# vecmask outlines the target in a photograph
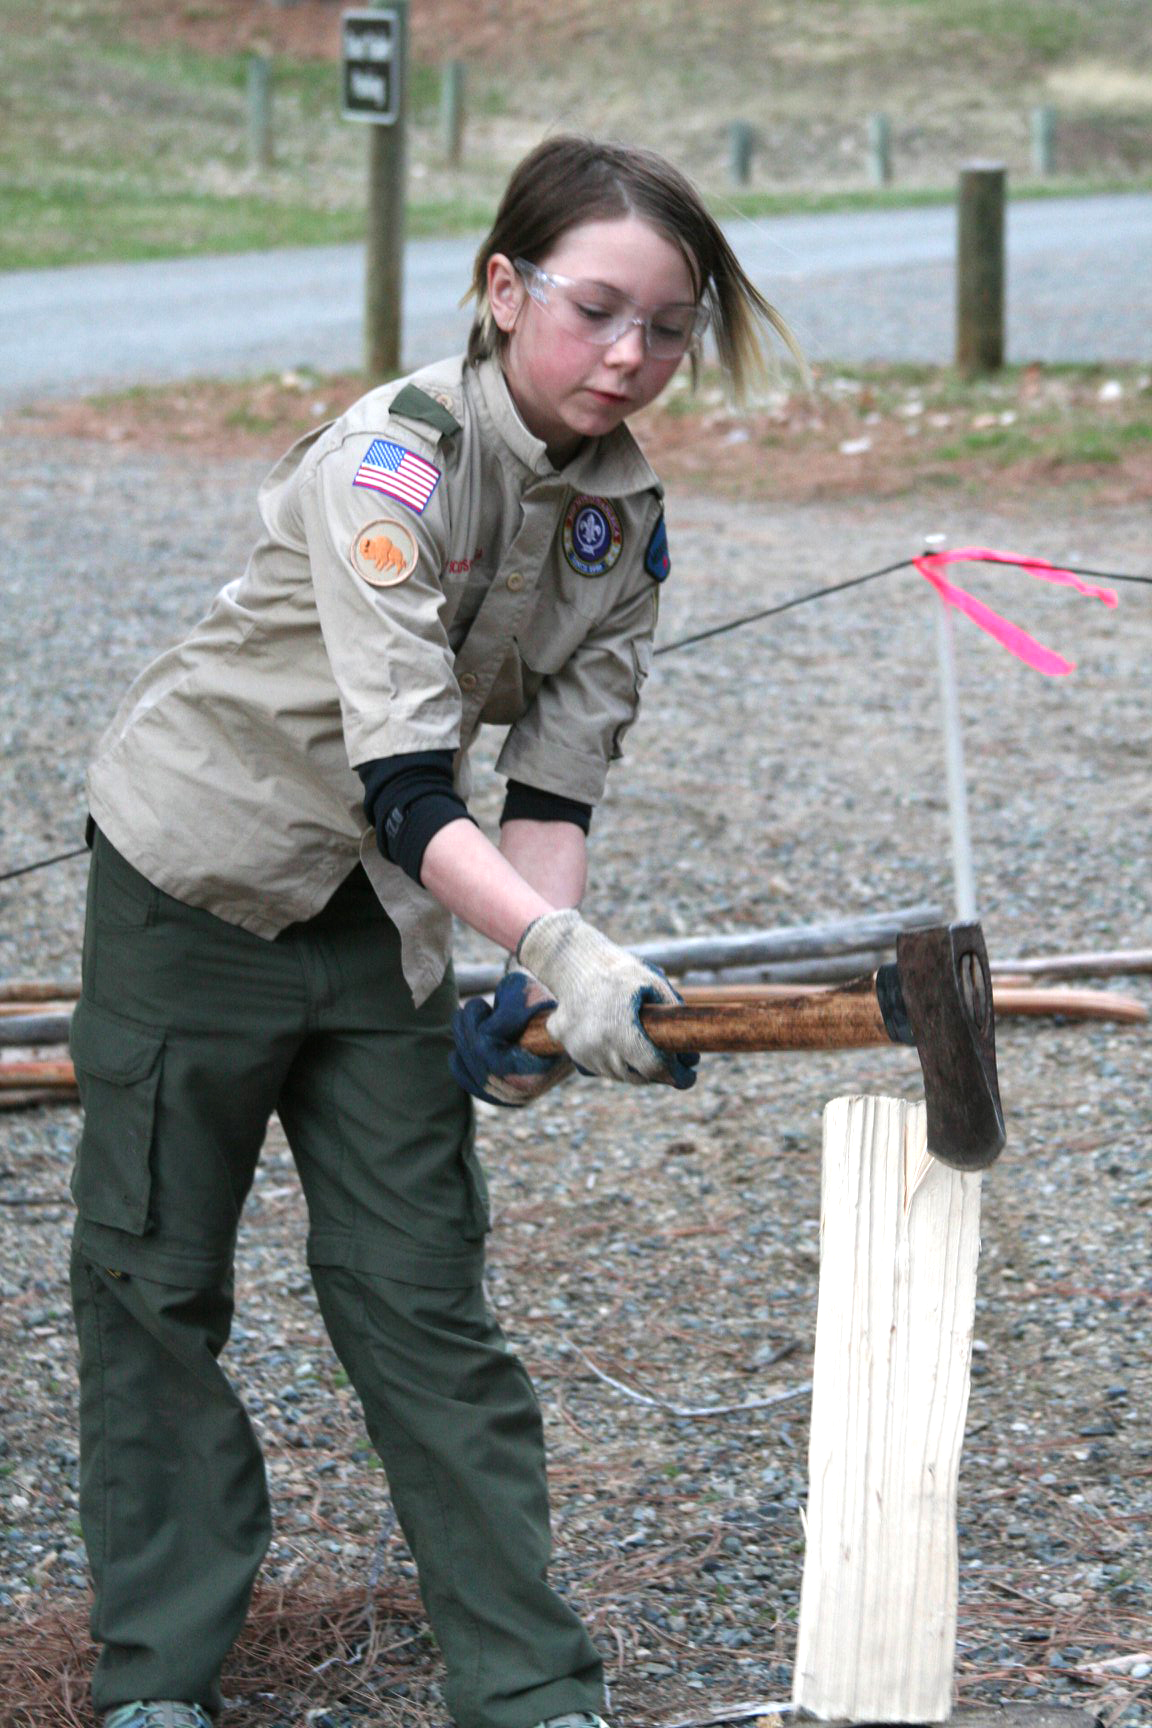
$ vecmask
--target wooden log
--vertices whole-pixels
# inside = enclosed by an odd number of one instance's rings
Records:
[[[880,965],[894,957],[894,947],[836,956],[754,966],[724,967],[720,969],[691,969],[678,974],[682,987],[702,987],[721,984],[727,987],[741,984],[783,986],[797,985],[814,986],[846,982],[866,973],[874,973]]]
[[[943,920],[939,906],[922,905],[820,924],[785,926],[718,936],[661,939],[629,945],[629,951],[677,976],[691,969],[711,970],[730,966],[809,959],[882,948],[893,949],[900,931],[937,925]],[[457,984],[462,996],[481,994],[495,989],[503,973],[503,963],[462,964],[456,967]]]
[[[980,1174],[951,1170],[927,1154],[925,1107],[889,1097],[835,1098],[824,1111],[821,1259],[813,1382],[806,1539],[792,1702],[823,1720],[941,1723],[951,1714],[958,1586],[956,1491],[968,1396],[979,1240]]]
[[[1010,958],[991,962],[991,971],[1024,976],[1075,977],[1133,976],[1152,973],[1152,948],[1116,950],[1088,951],[1021,958]]]
[[[75,1092],[60,1088],[0,1091],[0,1112],[9,1111],[65,1102],[74,1102],[78,1096]]]
[[[79,998],[81,986],[79,981],[58,982],[15,978],[0,981],[0,1003],[18,1002],[22,1004],[36,1002],[75,1000]]]
[[[72,1062],[64,1060],[45,1059],[41,1060],[21,1060],[0,1062],[0,1091],[13,1090],[55,1088],[73,1088],[77,1085]]]
[[[0,1015],[0,1048],[13,1047],[46,1046],[67,1043],[72,1014],[63,1012]]]
[[[1028,984],[1013,987],[993,980],[993,1000],[997,1016],[1032,1016],[1061,1017],[1078,1020],[1105,1020],[1126,1023],[1146,1022],[1149,1017],[1148,1007],[1138,999],[1109,991],[1073,990],[1059,987],[1043,988]]]

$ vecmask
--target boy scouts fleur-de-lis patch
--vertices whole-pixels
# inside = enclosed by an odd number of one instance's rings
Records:
[[[562,539],[566,559],[572,568],[586,577],[600,577],[607,573],[619,559],[623,544],[621,524],[613,506],[604,498],[578,494],[572,501],[565,516]]]

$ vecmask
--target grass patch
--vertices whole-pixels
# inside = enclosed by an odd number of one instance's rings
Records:
[[[509,168],[535,139],[558,124],[651,143],[688,168],[723,217],[913,207],[951,202],[957,163],[973,153],[1006,160],[1013,197],[1152,187],[1145,158],[1114,115],[1094,131],[1082,103],[1057,130],[1062,178],[1036,184],[1029,168],[1027,109],[1050,96],[1048,80],[1060,71],[1075,90],[1106,88],[1111,69],[1140,65],[1152,51],[1152,11],[1143,0],[965,0],[748,0],[738,9],[683,7],[678,0],[648,0],[622,39],[606,0],[567,10],[519,0],[515,36],[482,9],[447,5],[432,19],[416,9],[410,70],[410,234],[469,232],[488,221]],[[46,9],[31,0],[4,0],[5,81],[0,120],[0,269],[336,242],[362,235],[365,203],[365,129],[338,118],[338,14],[323,0],[277,8],[234,2],[170,6],[159,0],[74,0]],[[272,168],[248,163],[246,87],[251,44],[260,38],[272,45]],[[440,65],[453,56],[468,66],[464,164],[447,168],[439,128]],[[897,184],[879,190],[868,186],[867,117],[881,107],[891,113]],[[728,125],[745,116],[760,135],[751,188],[734,188],[728,173]]]
[[[217,199],[189,192],[151,193],[137,186],[118,192],[107,188],[71,187],[41,188],[0,183],[0,270],[112,261],[128,261],[359,240],[363,235],[363,218],[350,212],[323,212],[276,204],[252,195]]]

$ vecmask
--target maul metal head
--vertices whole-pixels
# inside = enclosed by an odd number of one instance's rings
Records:
[[[928,1150],[945,1164],[966,1172],[990,1167],[1007,1143],[996,1068],[991,974],[980,924],[969,922],[900,933],[895,965],[882,967],[876,990],[890,1036],[916,1047],[924,1074]]]

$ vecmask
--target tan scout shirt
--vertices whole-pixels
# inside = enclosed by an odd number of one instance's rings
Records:
[[[608,764],[633,718],[650,659],[659,590],[644,562],[662,507],[659,483],[625,428],[590,444],[560,473],[519,418],[496,362],[468,369],[456,358],[369,393],[338,420],[302,438],[273,469],[258,494],[264,532],[242,576],[228,585],[188,638],[159,657],[132,686],[99,746],[88,778],[91,814],[112,843],[157,887],[267,938],[321,909],[360,856],[401,935],[404,972],[418,1004],[440,983],[450,954],[451,917],[436,901],[380,853],[363,813],[358,764],[404,752],[449,748],[457,751],[457,786],[468,795],[467,750],[482,722],[510,727],[496,766],[505,776],[594,805],[602,796]],[[411,453],[398,476],[364,463],[378,438]],[[411,485],[412,506],[389,494]]]

